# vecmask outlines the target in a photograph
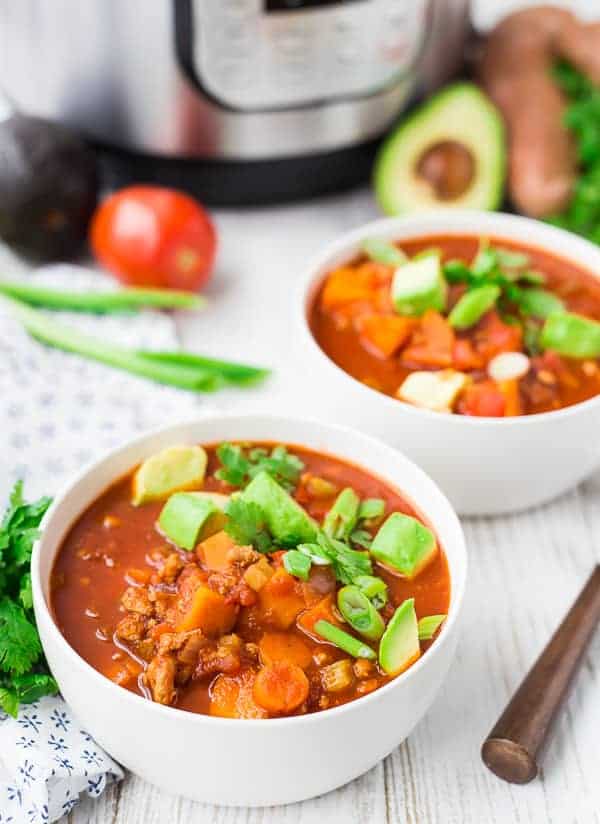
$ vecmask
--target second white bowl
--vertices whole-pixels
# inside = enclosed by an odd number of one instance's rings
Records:
[[[307,268],[296,303],[298,355],[304,365],[298,402],[308,396],[322,419],[346,424],[377,436],[406,453],[435,479],[461,515],[495,514],[524,509],[549,500],[576,485],[600,466],[600,397],[560,410],[542,414],[508,418],[480,418],[436,413],[413,407],[369,388],[340,369],[318,346],[309,328],[307,313],[326,273],[357,255],[364,240],[370,237],[401,241],[435,235],[467,235],[504,239],[542,249],[560,258],[565,258],[600,276],[600,248],[567,232],[533,220],[506,214],[463,211],[441,211],[375,221],[347,234],[326,248]]]

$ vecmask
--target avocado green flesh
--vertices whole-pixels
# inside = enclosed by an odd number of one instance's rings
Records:
[[[187,550],[192,550],[198,542],[207,537],[210,530],[209,526],[212,521],[216,530],[225,519],[224,513],[221,518],[214,517],[222,514],[220,508],[209,493],[181,492],[174,494],[168,499],[159,516],[159,526],[163,534],[176,545]],[[223,498],[227,500],[226,496],[217,496]]]
[[[135,474],[133,484],[133,504],[137,506],[146,502],[163,498],[174,492],[201,486],[204,478],[207,462],[207,455],[204,449],[199,446],[178,445],[170,447],[152,456],[144,461]]]
[[[399,674],[420,656],[420,649],[418,633],[418,623],[414,605],[414,599],[412,598],[404,601],[396,610],[388,624],[379,644],[379,664],[386,674],[393,676]]]
[[[315,541],[317,536],[317,525],[297,502],[266,472],[260,472],[248,485],[240,495],[241,499],[249,502],[253,502],[260,506],[264,513],[268,528],[275,540],[283,547],[294,547],[301,543],[309,543]]]
[[[437,551],[437,545],[435,537],[432,532],[419,521],[411,516],[400,513],[393,513],[386,520],[377,533],[371,545],[371,554],[378,561],[397,571],[409,579],[414,578],[435,555]]]
[[[439,255],[434,253],[416,260],[412,260],[398,267],[395,272],[392,284],[392,300],[396,310],[399,314],[407,316],[420,316],[428,309],[434,309],[441,312],[446,308],[447,292],[447,285],[444,278]]]
[[[389,215],[443,207],[450,207],[494,210],[502,201],[506,167],[505,131],[502,117],[487,96],[476,85],[460,82],[439,93],[419,108],[393,131],[381,148],[375,163],[374,182],[376,196],[383,211]],[[474,162],[474,173],[464,192],[450,200],[439,198],[432,185],[418,174],[419,163],[426,152],[434,147],[447,142],[454,142],[464,147],[470,154]]]

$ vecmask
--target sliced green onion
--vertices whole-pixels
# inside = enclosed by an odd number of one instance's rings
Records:
[[[501,247],[494,247],[496,254],[497,263],[502,267],[505,267],[511,269],[524,268],[529,264],[530,260],[529,256],[524,253]]]
[[[376,642],[383,634],[385,627],[383,619],[371,601],[361,590],[358,586],[349,585],[338,590],[337,603],[341,614],[345,620],[353,629],[366,638]]]
[[[323,530],[329,537],[341,540],[345,539],[351,534],[358,519],[360,500],[353,488],[348,487],[341,491],[325,518],[323,524]]]
[[[484,285],[471,290],[465,293],[458,301],[448,316],[448,320],[451,326],[460,330],[466,329],[477,323],[483,315],[493,307],[500,296],[501,292],[500,288],[495,285]]]
[[[331,565],[331,559],[323,548],[322,548],[316,543],[309,544],[300,544],[297,546],[297,550],[308,557],[313,564],[324,566]]]
[[[77,311],[99,313],[112,313],[125,312],[141,308],[186,309],[197,309],[206,305],[206,299],[199,295],[184,291],[156,289],[127,288],[111,291],[79,291],[63,290],[26,283],[0,281],[0,293],[22,301],[30,305],[55,310]]]
[[[374,261],[386,265],[396,267],[407,261],[407,257],[401,250],[391,243],[377,238],[369,238],[363,242],[362,249],[369,258]]]
[[[350,536],[350,540],[352,543],[362,547],[366,549],[370,549],[372,542],[372,536],[370,532],[364,529],[354,529]]]
[[[418,635],[420,641],[424,641],[431,640],[438,629],[448,616],[440,614],[441,615],[434,615],[421,618],[418,622]]]
[[[315,622],[314,629],[317,634],[343,651],[356,658],[364,658],[374,660],[376,655],[372,648],[357,639],[324,619]]]
[[[527,289],[522,289],[518,302],[520,310],[525,314],[544,319],[550,315],[557,312],[561,312],[565,310],[565,306],[562,300],[556,295],[546,290],[539,288],[529,288]]]
[[[289,574],[304,581],[308,581],[311,565],[311,559],[305,554],[297,550],[290,550],[283,556],[283,563],[284,567]]]
[[[472,272],[464,261],[456,259],[453,259],[446,262],[443,266],[444,276],[449,283],[459,283],[463,282],[467,283],[471,281],[473,277]]]
[[[388,602],[388,589],[386,584],[381,578],[374,576],[366,576],[359,576],[354,579],[354,583],[373,604],[376,609],[381,609]]]
[[[269,369],[204,357],[193,353],[184,352],[150,351],[144,351],[137,352],[144,359],[169,365],[198,368],[215,375],[230,383],[238,385],[250,384],[261,380],[270,374]]]
[[[359,520],[378,518],[384,514],[385,510],[385,501],[382,499],[374,498],[372,499],[366,499],[361,502],[359,509],[358,516]]]
[[[4,297],[4,301],[8,304],[14,317],[21,321],[30,335],[44,344],[88,358],[161,383],[199,392],[215,391],[223,382],[222,377],[213,370],[203,367],[168,361],[155,360],[148,352],[128,349],[85,334],[69,326],[59,323],[33,308],[12,298]]]

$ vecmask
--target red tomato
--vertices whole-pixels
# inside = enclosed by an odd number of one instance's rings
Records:
[[[90,229],[90,242],[97,259],[121,281],[127,285],[192,290],[197,290],[208,281],[213,266],[216,250],[216,233],[209,215],[193,198],[179,191],[161,187],[137,185],[122,189],[109,196],[97,209],[93,216]]]
[[[493,381],[485,381],[481,383],[475,383],[468,386],[463,396],[460,408],[462,414],[475,416],[490,417],[501,417],[505,415],[506,409],[506,402],[505,397]]]

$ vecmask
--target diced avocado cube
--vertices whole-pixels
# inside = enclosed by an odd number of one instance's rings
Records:
[[[406,578],[413,579],[435,556],[438,550],[436,539],[433,532],[412,516],[396,512],[389,516],[378,531],[371,545],[371,554],[376,560],[398,572]]]
[[[415,406],[441,412],[450,412],[458,396],[470,380],[466,374],[452,369],[447,369],[434,372],[428,371],[412,372],[407,376],[397,392],[397,398]]]
[[[384,672],[391,676],[396,676],[405,670],[420,657],[420,650],[417,618],[414,606],[414,599],[412,598],[404,601],[396,610],[388,624],[381,638],[379,648],[379,663]]]
[[[173,492],[192,489],[202,485],[206,469],[207,457],[205,450],[201,446],[180,445],[168,448],[145,460],[138,469],[135,474],[133,482],[133,505],[138,505],[167,497]]]
[[[158,521],[160,529],[164,535],[176,545],[187,550],[192,550],[198,543],[221,529],[226,519],[225,514],[214,499],[212,493],[180,492],[172,495],[168,500],[161,512]],[[228,500],[227,496],[214,494],[214,498]]]
[[[447,286],[444,276],[439,253],[433,253],[417,259],[413,259],[397,268],[392,282],[391,293],[392,300],[396,310],[399,314],[407,316],[420,316],[428,309],[442,311],[446,308],[447,296]]]
[[[283,547],[294,547],[301,543],[310,543],[315,541],[317,536],[317,525],[297,502],[266,472],[262,470],[247,486],[240,495],[243,500],[256,503],[263,510],[268,527],[275,541]]]

